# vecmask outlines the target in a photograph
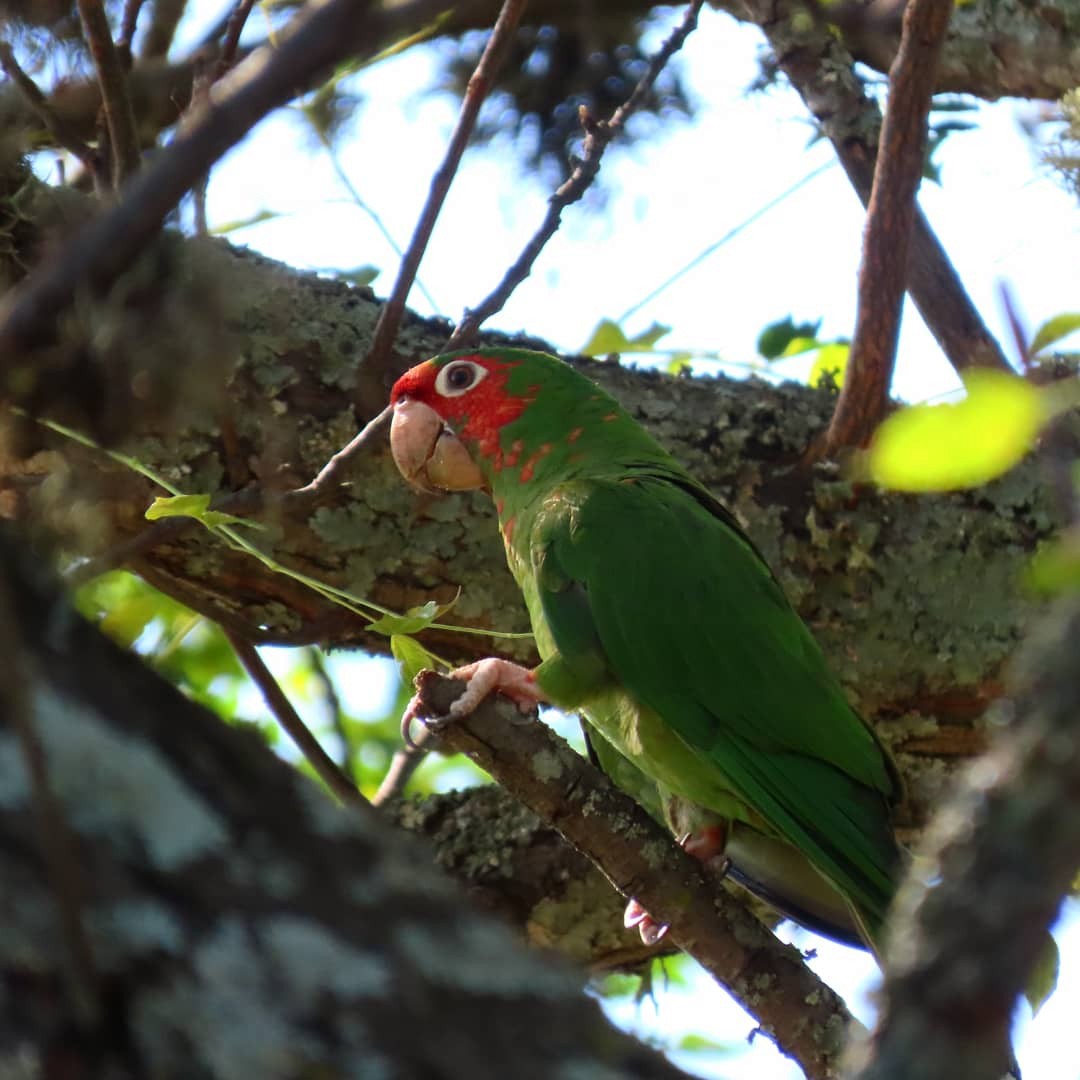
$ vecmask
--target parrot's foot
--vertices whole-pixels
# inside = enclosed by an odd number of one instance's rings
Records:
[[[724,857],[727,835],[727,831],[722,825],[706,826],[696,833],[688,833],[679,840],[680,847],[705,865],[719,859],[723,860],[716,869],[719,877],[723,877],[729,864]],[[637,900],[630,899],[624,911],[624,926],[628,929],[636,927],[643,943],[650,947],[658,943],[667,933],[669,926],[655,921]]]
[[[511,662],[495,658],[487,658],[459,668],[449,673],[450,677],[467,682],[466,692],[453,702],[446,717],[425,719],[429,728],[436,728],[440,725],[469,714],[491,693],[498,692],[511,699],[524,714],[531,714],[538,705],[547,703],[548,699],[536,682],[534,671]],[[402,737],[407,746],[416,747],[411,735],[412,721],[420,716],[420,696],[413,695],[402,718]]]

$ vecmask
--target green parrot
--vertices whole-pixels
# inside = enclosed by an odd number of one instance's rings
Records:
[[[393,385],[391,444],[397,467],[413,485],[430,492],[484,488],[493,496],[510,569],[523,593],[542,662],[531,672],[502,660],[484,660],[453,673],[470,684],[452,711],[465,714],[496,689],[524,706],[543,701],[582,715],[594,754],[610,777],[668,825],[700,859],[723,853],[732,876],[796,921],[877,950],[902,861],[890,819],[902,789],[889,755],[847,701],[808,629],[796,615],[767,565],[732,515],[603,390],[556,357],[532,351],[486,348],[448,353],[411,368]],[[626,918],[651,942],[664,931],[631,901]]]

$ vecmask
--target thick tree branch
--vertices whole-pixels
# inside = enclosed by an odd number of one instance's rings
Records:
[[[537,720],[524,721],[513,704],[501,698],[487,701],[471,717],[442,724],[435,733],[443,747],[466,754],[593,861],[624,896],[637,898],[654,916],[669,924],[672,939],[706,968],[755,1017],[777,1045],[814,1079],[837,1076],[838,1054],[851,1020],[841,999],[805,966],[796,950],[779,942],[731,896],[708,879],[700,864],[676,845],[669,834],[586,760]],[[442,717],[464,689],[464,683],[426,671],[417,680],[423,715]]]
[[[33,790],[6,712],[0,718],[0,972],[6,986],[18,986],[0,1013],[0,1046],[19,1048],[19,1070],[35,1075],[299,1077],[368,1075],[375,1066],[392,1075],[538,1079],[573,1073],[673,1079],[684,1075],[657,1054],[612,1029],[582,992],[579,976],[522,947],[506,930],[469,909],[449,882],[430,867],[430,853],[384,823],[373,809],[340,809],[251,735],[223,724],[76,617],[41,578],[41,553],[22,552],[0,537],[0,576],[8,598],[0,617],[20,639],[30,710],[47,762],[49,782],[71,827],[89,887],[82,913],[107,997],[102,1023],[81,1027],[61,987],[67,945],[56,925],[53,884],[33,840]],[[462,1030],[483,1031],[483,1039],[462,1039]]]
[[[1070,597],[1039,625],[1014,668],[1010,726],[992,750],[968,770],[957,793],[940,809],[927,835],[915,875],[904,884],[897,904],[887,953],[884,995],[876,1029],[857,1055],[859,1080],[891,1080],[918,1075],[921,1080],[998,1080],[1009,1064],[1009,1025],[1016,1002],[1047,942],[1047,933],[1080,864],[1080,740],[1075,719],[1080,711],[1080,603]]]
[[[856,324],[847,374],[826,439],[826,453],[834,454],[840,447],[861,445],[868,439],[887,410],[897,347],[908,266],[909,239],[917,211],[916,196],[924,164],[927,119],[935,71],[953,7],[953,0],[910,0],[905,9],[901,44],[890,73],[887,113],[881,128],[873,185],[869,201],[859,279]]]

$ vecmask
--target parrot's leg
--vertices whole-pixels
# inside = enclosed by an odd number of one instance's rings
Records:
[[[466,690],[450,707],[447,719],[458,718],[472,713],[484,698],[495,691],[511,699],[523,713],[529,714],[540,704],[547,704],[549,700],[537,684],[534,671],[508,661],[489,657],[449,672],[450,677],[467,682]],[[414,745],[410,732],[412,721],[419,716],[420,704],[419,695],[413,695],[402,718],[402,735],[407,745]],[[429,727],[438,725],[429,719]]]
[[[720,825],[710,825],[696,832],[687,834],[679,840],[680,847],[704,864],[708,864],[717,859],[723,859],[718,868],[720,878],[726,873],[728,864],[724,856],[727,838],[727,829]],[[670,929],[667,924],[657,923],[637,900],[631,899],[627,904],[624,913],[624,926],[629,929],[637,926],[642,942],[648,946],[656,945]]]

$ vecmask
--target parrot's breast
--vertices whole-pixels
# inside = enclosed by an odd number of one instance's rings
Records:
[[[724,820],[744,822],[764,831],[769,831],[765,824],[733,791],[715,764],[703,762],[700,756],[652,710],[640,704],[621,688],[613,687],[591,697],[581,708],[590,725],[621,754],[656,783],[659,790],[667,796],[673,795],[702,807]]]

